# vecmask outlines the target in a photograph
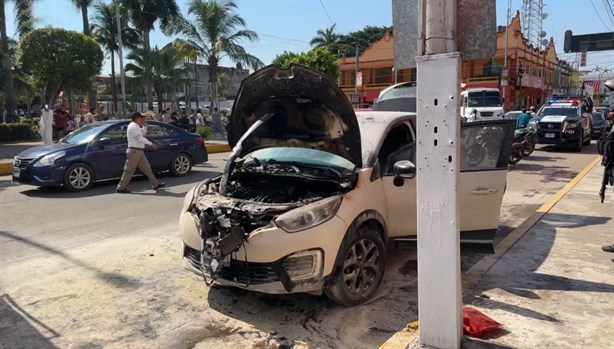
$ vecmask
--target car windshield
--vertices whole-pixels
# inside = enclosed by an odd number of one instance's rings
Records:
[[[97,136],[102,130],[106,129],[110,125],[99,123],[95,123],[88,125],[84,126],[71,133],[65,137],[60,140],[61,143],[80,144],[89,142]]]
[[[603,115],[601,112],[597,112],[592,114],[593,118],[593,120],[604,120]]]
[[[482,91],[478,92],[470,92],[468,95],[468,107],[498,107],[502,106],[500,95],[498,91]]]
[[[539,113],[538,116],[540,117],[553,115],[560,116],[578,116],[578,108],[576,107],[551,107],[547,108],[542,108]]]
[[[312,149],[292,147],[276,147],[257,150],[249,154],[245,158],[246,160],[255,159],[266,162],[273,160],[277,162],[289,162],[326,167],[334,167],[340,169],[351,171],[355,168],[354,164],[348,160],[340,156],[330,153],[318,150]]]

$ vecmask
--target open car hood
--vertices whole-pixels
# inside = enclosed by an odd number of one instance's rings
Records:
[[[243,140],[240,157],[256,150],[271,147],[299,147],[322,150],[346,158],[358,167],[362,167],[360,131],[353,108],[343,92],[330,78],[312,69],[300,65],[292,64],[288,70],[275,65],[265,67],[255,72],[243,80],[233,106],[228,127],[228,139],[231,147],[235,147],[244,133],[258,120],[269,113],[274,115]]]

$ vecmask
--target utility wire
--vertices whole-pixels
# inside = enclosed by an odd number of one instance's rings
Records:
[[[319,1],[323,9],[331,24],[332,25],[334,25],[334,23],[331,18],[322,0]]]
[[[613,9],[611,4],[611,0],[603,0],[604,7],[606,11],[611,22],[612,23],[614,24],[614,9]]]
[[[590,0],[590,2],[594,10],[598,17],[601,21],[605,28],[609,30],[610,28],[605,22],[601,16],[594,3],[594,0]]]

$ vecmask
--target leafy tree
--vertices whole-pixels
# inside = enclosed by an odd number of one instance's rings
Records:
[[[340,35],[336,44],[332,45],[331,52],[339,56],[344,56],[353,57],[356,53],[356,46],[358,46],[359,54],[383,37],[386,32],[392,33],[392,27],[382,26],[366,26],[361,30],[349,33],[345,35]]]
[[[73,5],[82,12],[83,32],[84,34],[89,36],[91,33],[91,31],[89,23],[88,8],[89,8],[92,2],[92,0],[72,0]]]
[[[182,31],[187,40],[179,41],[180,45],[191,48],[197,55],[205,58],[209,67],[209,81],[211,85],[211,94],[210,105],[212,109],[216,105],[218,81],[217,76],[220,62],[223,58],[227,58],[236,63],[246,64],[253,68],[258,68],[264,65],[261,60],[245,51],[244,47],[240,45],[240,40],[254,41],[258,39],[257,33],[246,29],[246,21],[236,13],[237,6],[234,1],[202,0],[192,0],[189,6],[188,13],[195,16],[195,21],[186,21],[182,23]]]
[[[141,32],[143,41],[143,47],[146,52],[151,51],[150,40],[150,33],[154,28],[154,23],[159,22],[161,30],[168,35],[176,31],[178,24],[182,22],[182,17],[176,0],[120,0],[128,11],[132,22]],[[153,107],[153,102],[151,93],[153,81],[145,79],[145,88],[147,99],[148,107]],[[151,76],[151,63],[146,59],[143,63],[146,71],[146,76]]]
[[[339,76],[339,67],[336,56],[327,49],[322,47],[303,53],[297,54],[289,52],[285,52],[278,56],[273,60],[273,64],[277,64],[283,68],[287,68],[294,63],[303,65],[319,71],[327,75],[332,79],[336,81]]]
[[[0,45],[2,56],[2,68],[4,80],[2,86],[5,97],[5,105],[7,112],[7,116],[14,117],[16,109],[16,93],[14,85],[13,60],[13,55],[10,50],[10,40],[7,34],[6,24],[7,20],[5,8],[7,1],[0,1]],[[29,32],[33,29],[34,20],[32,7],[34,0],[14,0],[15,4],[15,19],[17,23],[17,32],[20,37]]]
[[[148,52],[141,48],[132,51],[127,58],[133,61],[127,64],[125,70],[131,74],[131,79],[138,81],[152,81],[152,87],[159,99],[158,108],[160,113],[162,110],[162,102],[165,94],[175,102],[175,92],[178,85],[184,83],[187,72],[187,69],[183,62],[183,58],[171,44],[160,49],[156,46],[152,50]],[[148,60],[151,64],[149,72],[145,69],[145,64]]]
[[[315,48],[324,47],[329,49],[333,49],[337,45],[339,41],[339,35],[335,33],[336,24],[334,24],[324,30],[318,30],[316,36],[311,40],[310,45]]]
[[[78,32],[54,28],[36,29],[25,35],[20,43],[20,51],[28,53],[21,56],[21,63],[23,71],[32,77],[44,98],[46,104],[52,105],[61,91],[66,90],[85,91],[91,88],[92,78],[102,70],[103,52],[97,43],[90,37]]]
[[[111,60],[111,88],[115,110],[117,110],[117,92],[115,66],[115,55],[119,49],[117,33],[117,17],[116,6],[99,1],[94,6],[95,13],[91,27],[92,37],[109,53]],[[128,23],[127,12],[124,7],[120,7],[120,24],[122,35],[122,42],[126,48],[135,49],[140,40],[140,34],[136,29],[129,27]]]

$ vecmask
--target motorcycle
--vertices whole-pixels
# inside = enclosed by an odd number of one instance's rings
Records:
[[[515,130],[514,141],[515,143],[519,143],[524,147],[523,156],[527,157],[531,155],[535,149],[535,145],[537,144],[538,140],[537,134],[535,129],[528,127],[529,128],[517,129]]]
[[[517,142],[515,141],[512,145],[512,149],[510,155],[508,159],[508,164],[513,165],[519,162],[524,156],[525,149],[521,142]]]

